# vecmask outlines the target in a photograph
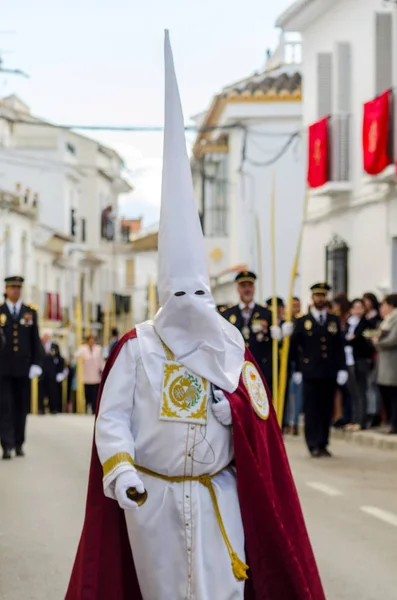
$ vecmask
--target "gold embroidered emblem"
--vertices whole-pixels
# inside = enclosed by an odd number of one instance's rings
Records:
[[[262,379],[257,369],[253,363],[246,361],[243,367],[243,380],[246,388],[253,408],[258,417],[264,420],[268,419],[270,411],[269,399]]]
[[[332,334],[336,334],[338,329],[337,326],[337,324],[333,321],[329,323],[328,328],[328,332]]]
[[[234,325],[236,323],[237,319],[236,315],[232,314],[229,318],[229,322]]]
[[[368,151],[373,154],[376,150],[378,139],[378,125],[377,121],[373,121],[370,126],[368,133]]]
[[[322,158],[322,148],[321,141],[320,139],[316,139],[314,143],[313,154],[313,156],[316,166],[319,166]]]
[[[207,390],[208,386],[207,381],[199,376],[192,373],[181,364],[175,361],[167,360],[164,365],[164,371],[162,395],[162,400],[160,410],[160,420],[168,420],[182,422],[191,422],[202,425],[207,423],[207,401],[208,397]]]
[[[1,314],[0,317],[0,326],[5,326],[7,319],[7,315],[5,314]]]
[[[304,324],[304,328],[308,331],[310,331],[312,328],[312,321],[308,320],[305,320]]]

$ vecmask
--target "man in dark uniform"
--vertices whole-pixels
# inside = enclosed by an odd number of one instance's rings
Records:
[[[45,413],[44,401],[47,397],[49,408],[52,415],[62,411],[62,393],[60,385],[66,376],[64,372],[65,366],[65,361],[61,355],[58,344],[51,342],[52,332],[49,330],[44,331],[41,339],[44,353],[43,362],[43,372],[40,378],[39,385],[39,411],[41,415]]]
[[[6,338],[6,344],[0,360],[0,437],[4,459],[10,459],[14,448],[17,456],[24,456],[23,446],[25,439],[25,430],[26,418],[29,411],[31,387],[30,379],[41,376],[42,348],[39,336],[36,311],[31,307],[22,303],[20,299],[24,278],[16,276],[6,278],[5,303],[0,306],[0,326]]]
[[[331,456],[327,448],[329,440],[329,431],[331,423],[336,386],[346,384],[348,377],[346,368],[343,337],[341,333],[339,319],[326,311],[327,296],[330,286],[325,283],[317,283],[311,287],[313,304],[309,313],[298,319],[291,340],[291,352],[290,356],[297,366],[293,378],[294,382],[298,384],[303,381],[303,406],[305,418],[305,434],[306,442],[312,457]]]
[[[272,382],[272,339],[281,340],[281,330],[279,326],[271,327],[271,313],[268,308],[255,303],[254,299],[256,275],[248,271],[243,271],[236,276],[236,280],[238,291],[240,298],[240,303],[221,312],[222,316],[237,327],[241,332],[246,342],[247,347],[250,349],[262,372],[271,390]]]

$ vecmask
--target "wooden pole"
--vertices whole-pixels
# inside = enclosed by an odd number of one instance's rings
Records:
[[[76,367],[77,371],[77,382],[76,405],[76,412],[83,415],[86,411],[86,407],[83,377],[83,362],[82,356],[77,356],[77,363]],[[76,299],[75,326],[77,348],[80,349],[82,345],[83,339],[82,341],[83,329],[81,300],[78,292]]]
[[[39,381],[37,377],[31,380],[31,414],[38,414],[38,389]]]
[[[277,286],[276,261],[276,234],[275,230],[276,222],[276,178],[274,172],[272,185],[270,213],[271,241],[271,256],[272,278],[272,305],[271,309],[272,315],[272,326],[278,326]],[[278,359],[279,343],[277,339],[272,339],[272,386],[273,402],[277,412],[278,402]]]
[[[149,315],[149,319],[153,319],[156,313],[156,290],[154,285],[151,278],[150,280],[149,278],[148,289],[148,293]]]
[[[294,260],[291,275],[288,301],[286,313],[286,322],[291,322],[292,318],[292,306],[295,283],[298,272],[303,236],[307,213],[309,194],[307,191],[305,198],[303,209],[303,213],[299,236]],[[279,398],[277,416],[280,427],[282,427],[285,399],[285,395],[287,387],[288,363],[290,344],[290,337],[285,335],[283,342],[281,354],[280,379]]]

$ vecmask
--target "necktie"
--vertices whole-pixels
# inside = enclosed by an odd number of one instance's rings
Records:
[[[324,315],[321,313],[319,316],[319,323],[321,326],[324,325]]]
[[[251,310],[249,306],[245,306],[244,310],[243,311],[243,316],[245,324],[246,324],[249,322],[251,315]]]
[[[17,318],[17,309],[15,305],[14,304],[13,311],[13,319],[16,320]]]

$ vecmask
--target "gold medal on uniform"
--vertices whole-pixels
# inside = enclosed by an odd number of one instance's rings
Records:
[[[0,326],[4,327],[6,323],[7,319],[7,318],[6,314],[1,314],[0,317]]]
[[[336,334],[337,332],[337,324],[333,321],[329,323],[328,328],[328,332],[332,334]]]
[[[237,319],[236,315],[232,314],[229,318],[229,322],[234,325],[236,323]]]
[[[312,328],[312,321],[308,319],[309,320],[305,320],[304,324],[304,328],[308,331],[310,331]]]
[[[247,340],[249,339],[250,335],[250,330],[248,326],[244,326],[242,329],[242,333],[244,338]]]

